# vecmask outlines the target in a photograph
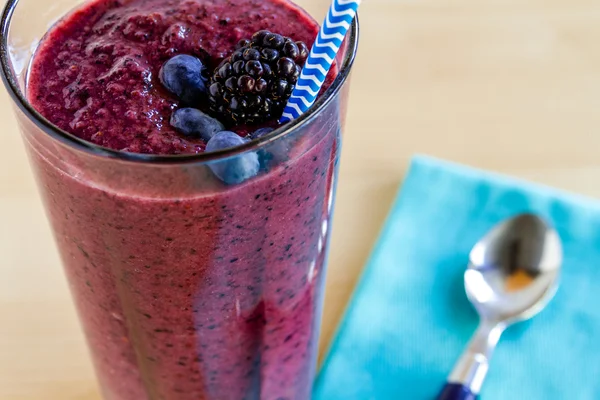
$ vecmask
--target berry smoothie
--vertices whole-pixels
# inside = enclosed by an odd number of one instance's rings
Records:
[[[259,170],[232,183],[218,175],[234,162],[247,167],[249,154],[234,155],[228,160],[211,163],[146,163],[112,159],[59,145],[24,123],[23,131],[105,399],[114,400],[252,400],[309,400],[315,366],[326,255],[344,105],[336,99],[305,128],[277,139],[251,154]],[[95,0],[70,13],[47,33],[32,62],[27,92],[30,103],[56,126],[88,142],[124,152],[168,155],[201,153],[207,150],[206,139],[183,134],[168,122],[182,103],[158,80],[162,65],[174,56],[184,53],[201,59],[209,73],[222,67],[240,41],[266,29],[312,46],[319,25],[293,3],[283,0]],[[276,120],[268,119],[253,125],[225,121],[227,129],[244,138],[260,128],[275,126]],[[206,98],[193,106],[207,113],[215,109]],[[327,84],[336,76],[333,69]]]

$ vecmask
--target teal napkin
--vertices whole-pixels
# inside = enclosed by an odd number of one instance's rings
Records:
[[[494,225],[503,219],[524,211],[537,212],[553,223],[563,242],[564,260],[560,288],[549,306],[533,319],[508,329],[497,347],[481,396],[483,400],[600,400],[600,204],[593,201],[532,184],[425,157],[416,157],[413,162],[347,310],[316,383],[314,400],[409,400],[434,399],[477,325],[479,319],[464,294],[463,275],[471,246]]]

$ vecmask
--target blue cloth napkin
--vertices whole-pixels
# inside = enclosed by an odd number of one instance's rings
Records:
[[[496,223],[519,212],[532,211],[546,217],[557,229],[563,242],[564,260],[560,288],[548,307],[533,319],[508,329],[500,340],[481,394],[482,400],[600,400],[600,203],[540,186],[426,157],[416,157],[413,162],[343,319],[315,386],[314,400],[429,400],[434,399],[477,325],[479,319],[464,293],[463,276],[471,246]]]

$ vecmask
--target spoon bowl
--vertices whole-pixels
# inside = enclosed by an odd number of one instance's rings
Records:
[[[468,298],[480,316],[480,324],[469,344],[448,378],[448,382],[439,396],[437,400],[472,400],[477,398],[486,375],[494,348],[506,327],[516,322],[528,319],[540,312],[556,293],[562,261],[562,247],[558,233],[542,219],[534,214],[520,214],[499,224],[487,233],[472,249],[469,256],[469,265],[464,274],[465,290]]]
[[[469,265],[464,275],[465,290],[469,299],[482,318],[501,322],[512,323],[530,318],[542,310],[555,293],[558,286],[558,277],[562,261],[562,246],[557,232],[551,228],[538,216],[531,214],[521,214],[498,225],[494,228],[475,245],[470,253]]]

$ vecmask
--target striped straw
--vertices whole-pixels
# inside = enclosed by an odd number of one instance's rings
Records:
[[[332,4],[307,59],[300,76],[280,119],[280,123],[285,123],[297,118],[309,109],[315,101],[338,51],[353,20],[361,0],[333,0]]]

